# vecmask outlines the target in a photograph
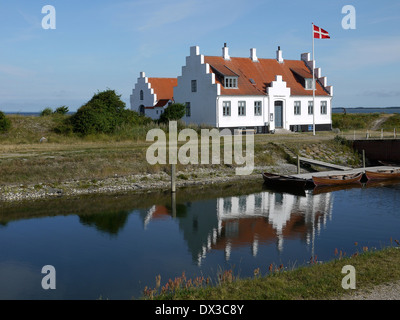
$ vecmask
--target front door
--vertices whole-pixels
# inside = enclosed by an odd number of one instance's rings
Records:
[[[275,101],[275,127],[278,128],[282,128],[283,126],[283,102],[281,101]]]

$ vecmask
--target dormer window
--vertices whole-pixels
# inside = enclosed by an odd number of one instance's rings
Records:
[[[307,79],[309,78],[305,79],[305,89],[308,90],[313,90],[313,79]]]
[[[225,76],[224,79],[224,87],[227,88],[236,88],[238,87],[237,82],[237,77],[231,77]]]

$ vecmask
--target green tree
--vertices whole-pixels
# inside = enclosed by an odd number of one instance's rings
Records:
[[[167,123],[170,121],[175,121],[179,120],[185,115],[186,111],[186,105],[181,103],[175,103],[168,106],[161,115],[159,121],[161,123]]]
[[[0,110],[0,133],[4,133],[8,131],[11,127],[11,123],[10,119],[6,117],[6,115],[2,112]]]

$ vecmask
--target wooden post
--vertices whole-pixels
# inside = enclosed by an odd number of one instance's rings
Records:
[[[175,164],[172,164],[171,167],[171,192],[174,193],[176,192],[176,168]]]
[[[394,128],[394,139],[396,139],[396,128]]]
[[[363,167],[365,170],[366,165],[365,164],[365,151],[363,148],[362,152],[363,160]]]
[[[298,154],[297,157],[297,174],[298,174],[302,173],[300,171],[300,158]]]
[[[381,130],[381,139],[383,139],[383,127]]]

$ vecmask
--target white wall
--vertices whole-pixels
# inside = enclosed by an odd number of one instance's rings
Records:
[[[149,117],[154,120],[158,120],[163,112],[164,112],[164,107],[160,107],[145,109],[145,114],[148,118]]]
[[[313,100],[312,96],[307,97],[301,96],[292,96],[289,101],[286,107],[287,107],[286,113],[287,117],[287,125],[309,125],[313,123],[313,115],[308,115],[308,102]],[[314,109],[315,115],[315,124],[331,124],[331,96],[316,96]],[[301,115],[294,115],[294,101],[301,101]],[[321,101],[327,101],[327,114],[321,114]]]
[[[268,97],[260,95],[258,96],[222,96],[218,97],[218,121],[217,125],[222,128],[229,127],[245,127],[264,126],[268,118]],[[224,101],[231,101],[231,116],[223,116],[223,107]],[[246,101],[246,115],[242,116],[238,115],[238,111],[239,101]],[[261,101],[262,111],[261,117],[254,114],[254,101]]]
[[[139,78],[138,78],[134,88],[130,97],[131,106],[131,110],[140,112],[139,111],[139,107],[140,105],[144,105],[145,107],[152,106],[156,103],[157,99],[156,95],[151,87],[147,77],[146,77],[144,72],[141,72]],[[143,90],[143,100],[140,100],[140,91]]]
[[[220,90],[219,85],[215,83],[215,75],[210,72],[210,68],[208,64],[204,63],[204,56],[199,54],[199,46],[190,47],[190,56],[186,57],[186,65],[182,67],[182,75],[177,78],[177,85],[174,89],[174,101],[178,103],[183,103],[190,102],[191,108],[191,117],[184,117],[181,119],[187,123],[205,124],[216,127],[217,126],[216,103],[216,97]],[[197,92],[191,92],[191,80],[197,80]]]
[[[174,90],[174,98],[175,102],[182,103],[190,102],[191,108],[191,116],[181,118],[187,123],[206,124],[215,127],[223,128],[252,127],[262,127],[268,124],[270,130],[275,130],[275,101],[282,101],[283,107],[283,128],[289,130],[291,125],[309,125],[313,124],[313,115],[308,115],[308,102],[313,100],[312,96],[291,96],[291,91],[283,80],[281,75],[277,75],[275,79],[267,89],[267,94],[258,96],[220,96],[220,85],[215,83],[215,76],[210,70],[210,66],[204,62],[204,56],[200,54],[198,45],[190,48],[190,56],[186,57],[186,65],[182,67],[182,75],[178,77],[178,83]],[[332,95],[328,96],[316,96],[314,110],[316,124],[331,124],[331,103]],[[231,101],[231,116],[223,116],[223,101]],[[246,101],[246,116],[238,116],[238,101]],[[254,101],[262,101],[262,116],[254,116]],[[294,115],[294,101],[301,101],[301,115]],[[327,115],[321,115],[320,110],[320,101],[327,101]],[[321,77],[321,70],[317,69],[315,72],[320,81],[326,86],[327,81],[325,77]],[[191,92],[191,80],[197,80],[197,92]],[[310,66],[313,62],[308,59],[310,54],[303,54],[301,58]],[[332,94],[332,87],[327,87]],[[272,113],[273,121],[269,121]]]

